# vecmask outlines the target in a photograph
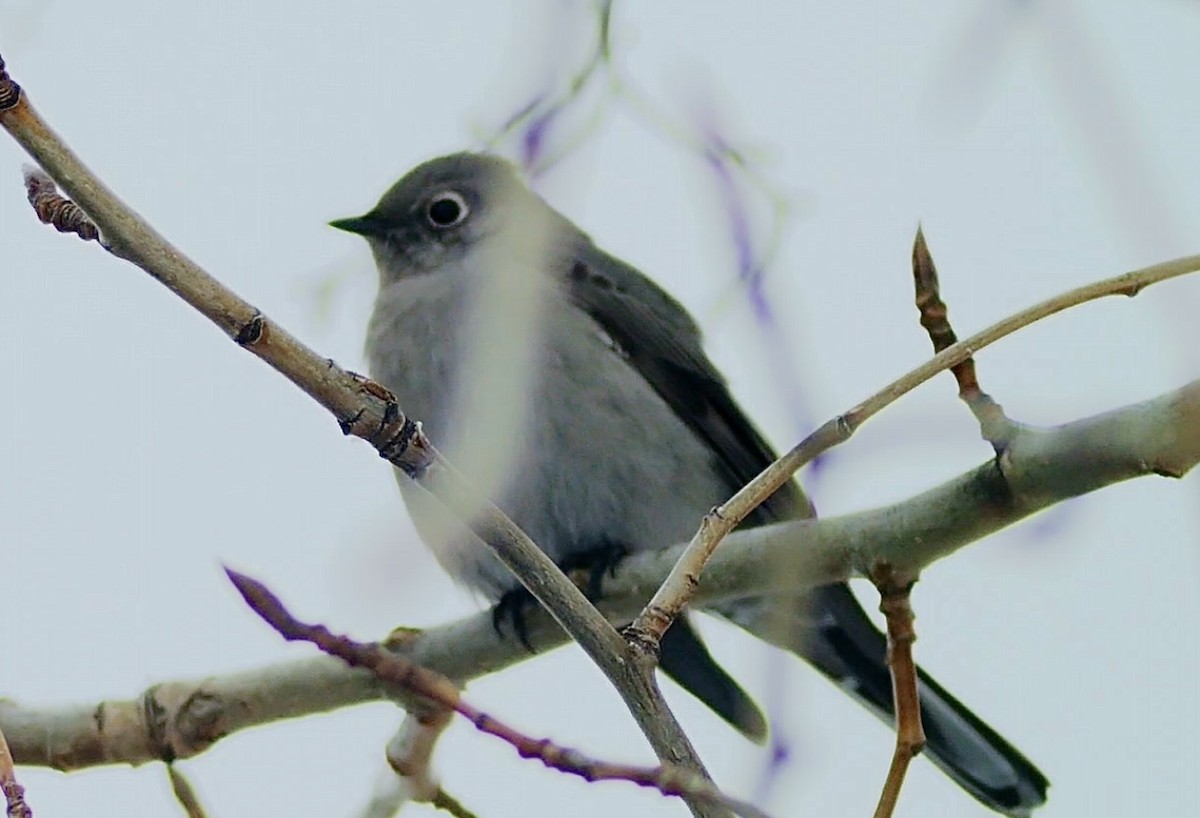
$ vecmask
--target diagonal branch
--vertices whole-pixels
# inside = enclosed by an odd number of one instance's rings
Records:
[[[748,515],[789,480],[797,470],[826,451],[848,440],[866,420],[937,374],[970,360],[975,352],[1027,326],[1069,308],[1112,295],[1134,296],[1146,286],[1200,271],[1200,255],[1193,255],[1139,269],[1067,291],[1001,320],[965,340],[954,343],[839,416],[827,422],[778,459],[726,502],[705,515],[700,527],[668,577],[625,634],[633,645],[655,646],[699,586],[700,576],[720,542]],[[1006,434],[1019,434],[1011,428]]]
[[[279,599],[259,582],[245,575],[226,569],[227,575],[249,606],[288,641],[306,641],[353,667],[365,668],[377,677],[432,702],[442,710],[456,712],[472,723],[478,730],[507,742],[524,758],[535,758],[550,768],[581,777],[590,782],[619,780],[659,790],[665,796],[685,796],[724,807],[740,815],[756,818],[765,818],[765,814],[752,805],[730,797],[715,788],[707,778],[675,765],[664,765],[653,768],[603,762],[545,739],[534,739],[475,707],[462,698],[451,680],[375,643],[361,643],[332,633],[324,626],[302,623],[290,614]]]

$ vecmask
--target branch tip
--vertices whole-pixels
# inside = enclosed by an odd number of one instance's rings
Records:
[[[300,638],[292,627],[287,627],[294,621],[278,597],[274,594],[260,581],[226,566],[224,570],[227,576],[247,605],[251,609],[289,641]]]
[[[253,592],[251,589],[264,587],[258,581],[234,569],[227,566],[221,566],[227,577],[243,597],[246,597]]]
[[[920,324],[927,332],[936,354],[957,343],[958,339],[948,318],[948,308],[941,296],[938,275],[922,229],[918,227],[913,247],[912,260],[914,287],[914,300],[920,314]],[[973,357],[974,350],[967,350],[971,355],[949,368],[959,387],[959,396],[972,412],[980,426],[983,437],[998,451],[1002,450],[1011,436],[1013,424],[1004,414],[1002,409],[980,386]]]

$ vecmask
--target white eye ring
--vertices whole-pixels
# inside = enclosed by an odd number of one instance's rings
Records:
[[[470,215],[470,208],[462,195],[452,190],[446,190],[437,193],[431,197],[426,207],[426,217],[430,225],[436,229],[447,229],[461,224]]]

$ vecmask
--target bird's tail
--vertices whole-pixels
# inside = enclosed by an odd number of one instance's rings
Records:
[[[872,623],[846,584],[821,587],[806,597],[757,597],[719,605],[722,616],[803,657],[887,724],[894,724],[894,707],[890,674],[886,665],[886,639]],[[1026,816],[1045,802],[1048,780],[1031,761],[919,668],[921,711],[927,741],[924,754],[963,788],[990,809],[1012,816]],[[679,618],[666,633],[661,644],[660,668],[732,725],[757,742],[766,736],[766,721],[756,704],[715,661],[685,617]]]
[[[767,724],[763,713],[752,699],[740,686],[713,658],[684,614],[675,620],[661,640],[659,667],[670,677],[695,696],[726,721],[756,743],[763,743],[767,734]]]
[[[1033,763],[923,671],[919,670],[922,719],[927,741],[924,754],[978,800],[995,811],[1021,817],[1045,803],[1048,780]],[[874,626],[845,583],[819,588],[809,600],[808,619],[810,626],[807,642],[800,652],[820,670],[887,723],[894,722],[894,708],[890,676],[886,664],[886,637]]]

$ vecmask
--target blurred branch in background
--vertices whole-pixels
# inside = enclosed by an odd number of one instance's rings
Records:
[[[712,179],[716,199],[723,209],[735,266],[733,281],[749,304],[762,338],[762,349],[772,362],[772,381],[790,412],[793,435],[807,434],[816,424],[798,376],[801,353],[785,340],[763,286],[789,219],[789,203],[747,151],[735,143],[712,100],[710,88],[697,89],[697,99],[680,119],[672,119],[669,106],[652,98],[622,71],[614,56],[619,53],[614,44],[613,0],[599,0],[592,5],[594,42],[583,64],[569,70],[547,70],[543,85],[483,142],[488,150],[500,150],[515,141],[517,159],[534,179],[544,175],[596,132],[610,107],[614,106],[640,123],[647,132],[667,140],[696,157]],[[763,210],[751,206],[751,197],[761,199],[770,222],[765,231],[755,224],[753,214]],[[560,35],[558,27],[548,30],[548,41],[542,51],[551,52]],[[570,14],[578,17],[587,13],[582,3],[570,7]],[[729,289],[719,298],[718,313],[728,307]]]
[[[1188,234],[1180,222],[1162,171],[1134,128],[1134,114],[1103,50],[1098,48],[1090,20],[1078,13],[1072,4],[1042,0],[1004,0],[980,5],[945,57],[944,66],[933,80],[944,99],[940,109],[970,118],[990,102],[1001,75],[1022,58],[1040,59],[1046,66],[1045,74],[1052,82],[1057,111],[1074,136],[1092,167],[1092,176],[1101,181],[1105,201],[1112,213],[1114,227],[1136,246],[1150,252],[1185,241]]]
[[[583,62],[568,68],[552,63],[545,69],[541,85],[484,143],[489,151],[509,147],[535,181],[597,132],[607,112],[616,107],[637,122],[646,132],[668,141],[696,158],[711,180],[715,199],[722,210],[734,267],[729,286],[721,287],[715,310],[718,316],[728,313],[737,291],[746,299],[760,336],[762,352],[771,365],[771,384],[787,410],[793,436],[805,435],[817,425],[800,376],[804,352],[786,340],[763,286],[790,217],[790,203],[732,136],[707,86],[692,89],[692,103],[672,118],[670,104],[652,98],[622,70],[615,57],[613,0],[598,0],[590,4],[569,4],[556,10],[572,18],[547,27],[538,53],[554,54],[564,31],[585,28],[590,20],[593,42]],[[766,709],[775,728],[771,730],[772,760],[763,771],[756,792],[758,802],[766,799],[772,777],[780,772],[790,753],[791,739],[783,728],[789,674],[779,657],[773,655]],[[808,491],[814,493],[826,455],[820,455],[810,466]],[[765,232],[754,219],[765,212],[769,222]],[[568,65],[577,52],[567,51]]]
[[[1141,255],[1161,255],[1164,248],[1188,247],[1191,232],[1179,217],[1179,198],[1168,182],[1168,170],[1160,165],[1137,124],[1138,111],[1131,103],[1109,51],[1100,46],[1093,21],[1076,10],[1074,4],[1042,0],[1008,0],[980,5],[971,22],[950,47],[934,83],[943,100],[938,111],[972,119],[991,99],[1002,72],[1012,70],[1020,58],[1034,58],[1043,63],[1055,104],[1052,108],[1079,146],[1110,215],[1113,231]],[[1179,352],[1193,368],[1200,364],[1200,348],[1186,339],[1196,305],[1170,301],[1164,310],[1180,341]]]

